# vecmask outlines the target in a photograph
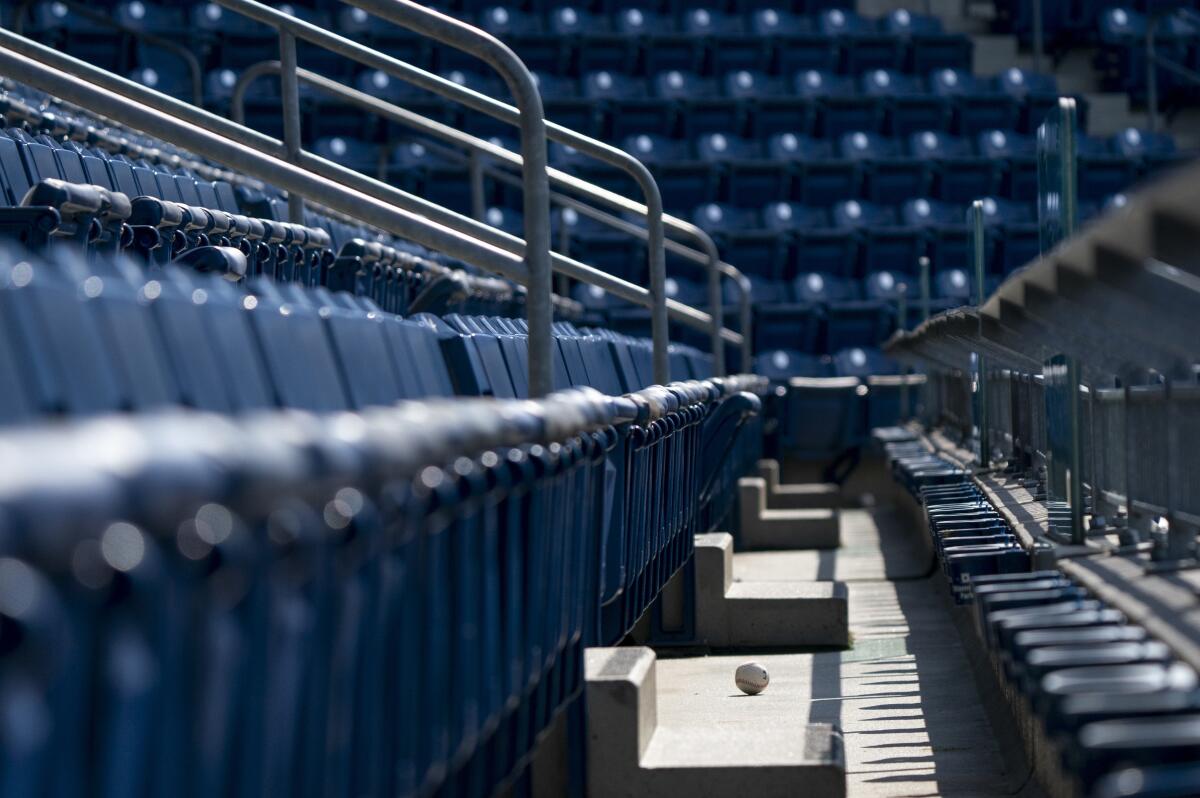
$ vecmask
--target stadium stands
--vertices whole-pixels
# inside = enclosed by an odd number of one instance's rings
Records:
[[[1195,795],[1200,731],[1196,378],[1196,131],[1179,131],[1200,79],[1200,16],[1191,3],[993,1],[986,16],[840,0],[607,3],[212,0],[23,0],[0,11],[0,796],[556,796],[1044,794],[1069,798]],[[742,655],[762,655],[776,683],[749,702],[728,693]],[[1085,54],[1092,76],[1057,69]],[[1019,57],[992,66],[998,39]]]

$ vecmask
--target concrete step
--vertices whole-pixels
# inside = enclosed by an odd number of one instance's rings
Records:
[[[751,648],[756,650],[805,647],[845,647],[849,641],[846,587],[840,583],[792,580],[756,581],[734,581],[735,559],[732,536],[727,533],[709,533],[695,536],[695,614],[697,642],[714,649]]]
[[[740,514],[739,521],[739,548],[744,550],[763,549],[830,549],[839,546],[839,531],[838,510],[832,508],[814,509],[768,509],[767,481],[758,477],[746,477],[738,481]]]
[[[836,581],[844,583],[892,579],[913,579],[929,574],[933,563],[933,555],[927,539],[900,532],[907,520],[892,506],[882,506],[877,508],[845,509],[840,512],[841,547],[834,550],[736,552],[733,556],[733,574],[735,584],[742,582],[753,584],[772,582]]]
[[[728,684],[709,690],[709,706],[719,714],[702,722],[659,724],[657,658],[652,649],[641,647],[589,649],[585,655],[586,698],[588,709],[588,795],[592,798],[677,798],[682,795],[700,798],[737,795],[790,796],[801,794],[815,798],[840,798],[845,795],[845,765],[840,732],[830,723],[807,724],[792,716],[789,723],[721,723],[719,713],[733,698],[733,670],[728,671]],[[769,692],[753,697],[737,694],[743,700],[765,705],[771,701]]]
[[[758,462],[758,476],[766,481],[767,495],[767,505],[769,509],[823,509],[841,507],[842,499],[839,486],[833,483],[781,484],[780,479],[780,469],[778,461],[771,459],[763,459]]]

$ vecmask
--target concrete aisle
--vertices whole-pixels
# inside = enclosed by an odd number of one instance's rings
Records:
[[[841,652],[754,655],[771,672],[770,688],[759,697],[744,697],[733,685],[733,669],[752,655],[670,659],[661,651],[658,666],[658,722],[660,730],[685,734],[689,728],[770,727],[795,740],[805,723],[834,722],[844,731],[848,796],[997,796],[1011,794],[1022,778],[1008,778],[945,602],[928,575],[931,562],[923,541],[903,515],[887,507],[843,511],[843,548],[827,552],[774,552],[734,555],[736,580],[837,579],[848,582],[852,649]]]

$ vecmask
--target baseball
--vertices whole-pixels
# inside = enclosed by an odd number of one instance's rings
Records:
[[[735,684],[743,692],[749,695],[756,695],[764,691],[769,683],[769,675],[764,666],[756,662],[748,662],[739,666],[735,673]]]

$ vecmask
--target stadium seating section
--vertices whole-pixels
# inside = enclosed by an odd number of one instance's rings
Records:
[[[619,144],[652,168],[669,211],[695,222],[716,238],[724,254],[755,281],[755,344],[761,349],[785,348],[823,357],[852,346],[876,347],[902,320],[897,317],[897,285],[913,296],[919,256],[930,257],[937,306],[953,305],[971,294],[965,215],[970,200],[989,196],[988,280],[1001,277],[1028,261],[1036,252],[1034,131],[1059,95],[1054,77],[1013,68],[988,79],[971,74],[972,42],[964,35],[946,32],[937,18],[901,10],[877,19],[860,17],[838,1],[784,4],[519,5],[457,3],[445,9],[504,39],[536,73],[550,120]],[[472,209],[463,156],[310,91],[305,91],[304,132],[314,151],[466,213]],[[186,28],[206,70],[205,103],[225,113],[240,68],[279,57],[273,33],[214,4],[159,5],[133,0],[112,5],[115,18],[132,29],[171,36]],[[35,3],[26,30],[67,50],[179,97],[188,93],[188,74],[177,56],[128,39],[121,47],[64,3]],[[506,97],[506,89],[474,60],[330,1],[286,5],[292,13],[492,96]],[[1131,129],[1110,138],[1083,138],[1080,201],[1084,219],[1117,202],[1132,185],[1180,159],[1170,137]],[[300,64],[514,149],[514,130],[376,72],[353,72],[349,62],[301,43]],[[1145,8],[1118,12],[1098,3],[1050,4],[1054,31],[1099,30],[1123,90],[1142,85],[1129,64],[1145,25]],[[567,210],[554,220],[570,255],[636,282],[646,282],[644,247]],[[595,313],[591,320],[637,335],[648,334],[648,317],[581,286],[576,297]],[[247,122],[257,129],[281,135],[277,80],[253,82],[247,96]],[[552,165],[627,194],[635,189],[620,174],[552,144]],[[492,180],[487,189],[488,223],[520,232],[519,194]],[[675,296],[686,301],[704,296],[691,266],[673,267]],[[1000,7],[1000,26],[1028,27],[1028,1]],[[1178,38],[1194,64],[1196,49],[1180,20]],[[675,328],[676,338],[703,345],[693,332]],[[1081,122],[1086,128],[1086,106],[1079,97]]]

